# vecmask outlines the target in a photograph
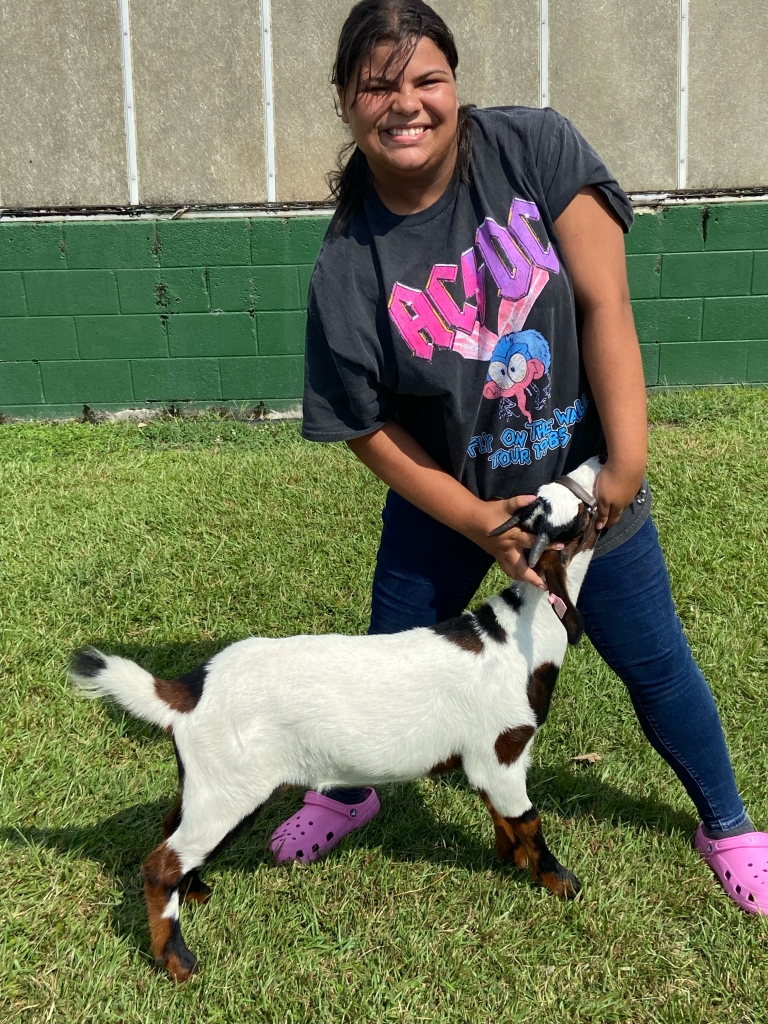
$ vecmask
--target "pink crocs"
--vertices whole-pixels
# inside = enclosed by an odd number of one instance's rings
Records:
[[[291,860],[310,862],[316,860],[335,847],[346,834],[364,825],[378,813],[381,805],[374,789],[366,789],[366,799],[360,803],[348,805],[313,791],[306,792],[303,807],[276,829],[271,838],[270,845],[276,864]]]
[[[745,912],[768,916],[768,833],[754,832],[720,840],[707,838],[702,823],[697,831],[694,841],[694,846],[714,872],[728,894]]]

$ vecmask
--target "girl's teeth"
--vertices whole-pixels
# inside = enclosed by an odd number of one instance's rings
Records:
[[[390,129],[388,133],[394,136],[411,135],[416,135],[420,134],[425,130],[424,127],[414,127],[416,128],[400,129]]]

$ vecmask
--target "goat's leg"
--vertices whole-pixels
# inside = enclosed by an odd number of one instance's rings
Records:
[[[579,892],[581,885],[576,876],[560,863],[550,851],[543,836],[540,815],[535,805],[531,804],[528,810],[518,817],[504,819],[511,832],[526,851],[529,869],[533,878],[550,891],[563,898],[572,898]]]
[[[147,904],[149,926],[153,953],[156,959],[163,962],[168,971],[177,982],[185,981],[196,967],[197,961],[187,948],[181,933],[179,918],[179,886],[185,874],[179,854],[169,845],[169,841],[164,841],[145,861],[143,867],[145,896]]]
[[[523,870],[528,867],[528,858],[526,850],[507,822],[494,808],[485,792],[481,790],[481,795],[491,815],[494,824],[496,843],[496,852],[501,862],[512,863],[519,869]]]
[[[182,902],[193,901],[202,903],[208,901],[213,890],[200,879],[197,869],[192,869],[182,880],[178,887],[179,897]],[[163,823],[163,838],[167,840],[180,826],[182,815],[182,797],[180,794],[177,801],[165,817]]]
[[[511,860],[520,868],[528,867],[533,879],[557,895],[567,899],[577,894],[580,888],[579,880],[566,868],[560,864],[548,848],[544,839],[539,814],[527,795],[526,786],[527,759],[522,758],[508,766],[493,764],[490,760],[467,771],[468,779],[479,789],[492,817],[496,833],[497,853],[502,860]]]
[[[230,793],[211,788],[204,792],[201,786],[191,786],[188,776],[185,787],[185,799],[180,823],[176,831],[150,855],[144,865],[145,890],[153,953],[177,982],[184,982],[196,968],[197,960],[184,943],[179,920],[179,903],[182,892],[188,898],[205,900],[210,891],[199,879],[196,871],[242,822],[253,815],[275,789],[274,785],[254,793],[248,803]]]

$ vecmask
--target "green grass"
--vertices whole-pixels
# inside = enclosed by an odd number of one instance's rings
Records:
[[[697,820],[683,790],[642,738],[625,692],[585,642],[568,657],[547,727],[538,741],[529,786],[553,850],[583,881],[581,897],[565,905],[493,859],[491,820],[460,774],[384,789],[381,815],[317,866],[274,870],[267,855],[268,835],[301,798],[290,792],[268,807],[254,829],[205,869],[216,890],[208,906],[181,912],[188,945],[201,958],[202,972],[178,990],[150,961],[139,870],[176,790],[175,765],[167,738],[111,709],[73,697],[63,670],[71,650],[87,642],[137,659],[160,675],[177,675],[231,641],[249,634],[365,630],[383,489],[342,446],[308,445],[293,425],[260,426],[206,419],[131,425],[0,425],[2,769],[0,1016],[3,1022],[154,1024],[233,1022],[458,1022],[756,1024],[768,1019],[768,920],[749,917],[732,906],[688,845]],[[768,478],[768,392],[747,389],[653,396],[650,470],[659,525],[679,607],[694,650],[717,695],[743,795],[756,822],[768,824],[768,736],[765,705]],[[576,769],[570,758],[595,750],[603,760]]]

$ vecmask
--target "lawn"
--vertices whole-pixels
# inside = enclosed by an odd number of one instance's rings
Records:
[[[582,894],[565,905],[494,859],[491,819],[460,773],[382,790],[382,814],[320,864],[275,870],[266,852],[269,833],[300,802],[299,792],[286,793],[203,874],[216,890],[208,906],[182,910],[185,937],[203,967],[187,986],[176,988],[149,956],[139,864],[158,841],[160,821],[175,795],[176,770],[169,740],[100,703],[78,700],[64,679],[69,652],[86,642],[134,658],[166,678],[182,673],[229,642],[253,634],[365,630],[383,489],[343,446],[303,443],[295,424],[250,425],[211,418],[131,424],[7,424],[0,427],[1,548],[0,671],[2,682],[0,881],[3,939],[0,955],[0,1018],[4,1023],[209,1024],[216,1022],[376,1022],[757,1024],[768,1019],[768,919],[751,918],[732,906],[689,846],[697,818],[680,785],[644,741],[623,688],[585,641],[567,657],[548,723],[537,742],[529,789],[542,814],[551,849],[582,878]],[[768,391],[734,389],[653,397],[650,470],[658,522],[680,612],[696,655],[716,693],[743,793],[755,822],[768,826],[768,724],[765,584],[768,579]],[[571,759],[594,751],[601,760],[581,766]],[[486,591],[502,582],[492,573]]]

